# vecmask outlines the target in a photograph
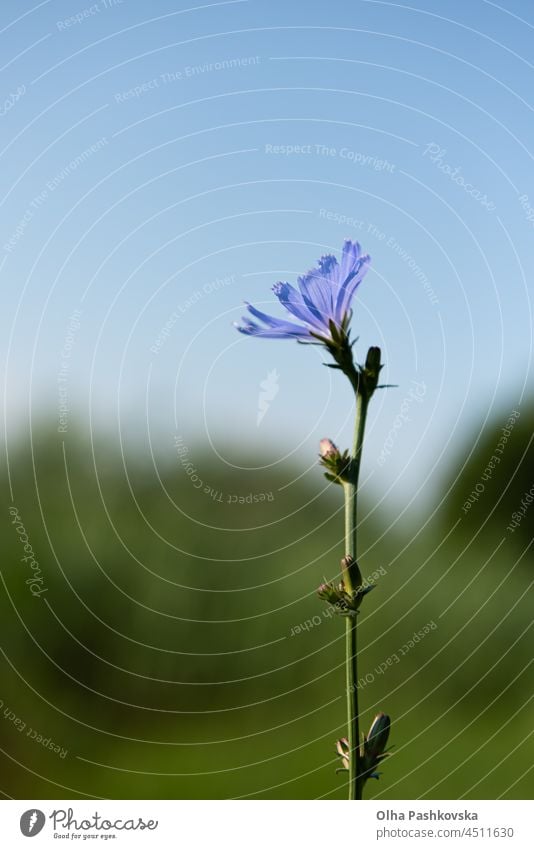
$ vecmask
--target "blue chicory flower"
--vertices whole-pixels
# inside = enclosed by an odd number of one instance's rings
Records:
[[[370,256],[362,254],[360,243],[346,239],[343,245],[341,263],[332,255],[321,256],[317,266],[298,278],[298,290],[285,281],[274,284],[273,290],[280,302],[301,324],[268,315],[247,303],[248,312],[263,324],[258,324],[247,316],[243,317],[244,325],[236,324],[237,329],[244,334],[266,338],[289,339],[312,342],[317,338],[332,341],[332,322],[339,331],[345,328],[349,319],[352,299],[370,264]]]

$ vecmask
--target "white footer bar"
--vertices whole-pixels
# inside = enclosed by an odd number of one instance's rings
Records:
[[[350,846],[359,849],[398,847],[413,849],[484,846],[496,849],[532,849],[534,845],[534,828],[531,822],[530,803],[522,801],[477,801],[471,802],[441,801],[344,802],[336,801],[161,801],[157,800],[119,801],[10,800],[0,802],[0,843],[7,848],[22,846],[46,847],[70,844],[127,847],[131,846],[178,847],[217,849],[228,846],[237,849],[283,849],[296,845],[308,849]]]

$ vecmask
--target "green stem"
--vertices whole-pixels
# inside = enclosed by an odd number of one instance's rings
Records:
[[[346,616],[346,676],[349,755],[349,800],[362,800],[363,782],[360,775],[359,736],[359,723],[357,655],[357,616]],[[358,483],[368,402],[369,398],[361,393],[356,394],[356,416],[352,457],[352,469],[350,482],[344,483],[345,503],[345,555],[350,555],[356,562],[357,558],[357,505]],[[346,571],[344,578],[347,591],[351,592],[357,588]]]

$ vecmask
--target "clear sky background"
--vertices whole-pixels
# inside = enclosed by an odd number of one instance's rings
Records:
[[[69,437],[78,421],[168,457],[175,458],[175,435],[182,434],[200,471],[213,450],[229,464],[251,466],[258,450],[278,464],[292,457],[288,483],[299,464],[313,473],[319,438],[329,436],[345,447],[351,438],[352,399],[343,377],[324,367],[320,349],[241,336],[231,326],[243,313],[244,299],[282,316],[270,287],[278,280],[295,281],[323,252],[339,253],[344,237],[358,238],[374,260],[355,302],[353,326],[362,360],[369,345],[380,344],[387,364],[383,378],[399,387],[381,392],[372,403],[363,482],[398,506],[411,502],[427,510],[465,445],[489,416],[503,419],[528,398],[532,316],[529,294],[534,253],[534,8],[527,0],[393,3],[371,0],[318,4],[252,0],[194,5],[173,0],[74,2],[17,0],[1,6],[0,203],[1,355],[8,439],[46,416]],[[273,397],[258,425],[261,384],[267,380]]]

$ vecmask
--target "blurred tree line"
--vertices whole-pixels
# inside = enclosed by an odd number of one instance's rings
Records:
[[[3,557],[0,594],[1,647],[0,738],[3,792],[16,798],[114,797],[119,798],[344,798],[344,778],[335,774],[335,739],[344,734],[343,622],[327,615],[314,591],[324,577],[335,577],[342,552],[342,503],[337,487],[326,487],[318,469],[295,469],[291,484],[273,468],[252,472],[227,468],[198,444],[188,447],[197,481],[178,455],[148,463],[148,453],[72,431],[63,436],[42,425],[10,446],[2,462]],[[361,509],[361,566],[363,574],[384,573],[361,612],[360,671],[369,676],[360,693],[365,725],[380,708],[392,714],[395,753],[367,794],[385,798],[496,798],[530,798],[528,770],[532,761],[528,702],[532,689],[532,607],[528,593],[532,563],[532,509],[513,530],[506,529],[533,484],[532,407],[516,418],[502,454],[494,453],[508,418],[492,422],[452,462],[439,511],[424,529]],[[43,592],[33,596],[28,580],[36,574],[24,556],[20,521],[39,566]],[[481,481],[485,487],[473,501],[468,499]],[[19,532],[13,520],[13,506],[19,512]]]

